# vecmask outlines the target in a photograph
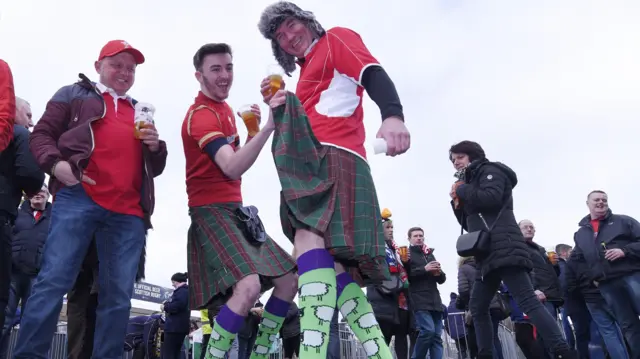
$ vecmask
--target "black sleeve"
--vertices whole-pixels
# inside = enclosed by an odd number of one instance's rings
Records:
[[[24,191],[28,196],[32,196],[38,193],[42,187],[45,178],[45,174],[39,167],[29,148],[29,132],[26,128],[19,126],[14,126],[14,138],[15,154],[14,163],[15,173],[22,191]]]
[[[492,165],[486,165],[477,173],[478,179],[477,184],[462,184],[457,188],[456,193],[463,204],[472,204],[481,211],[489,209],[500,209],[503,205],[503,198],[508,179],[502,170]]]
[[[209,156],[212,162],[216,163],[215,160],[215,156],[220,148],[224,147],[223,146],[228,144],[226,138],[218,138],[205,145],[204,150]]]
[[[403,108],[394,84],[384,69],[380,66],[369,66],[365,71],[362,77],[362,84],[370,97],[380,109],[382,120],[386,119],[392,116],[396,116],[404,121]]]
[[[568,295],[578,290],[579,288],[578,277],[577,279],[576,273],[574,269],[574,265],[577,264],[574,259],[570,259],[565,265],[564,281],[564,285],[563,290],[565,295]]]
[[[631,242],[622,248],[622,249],[626,256],[634,257],[634,261],[635,260],[640,258],[640,224],[637,220],[633,218],[628,216],[624,216],[623,219],[624,223],[626,223],[629,229],[631,236]]]
[[[464,230],[467,230],[466,222],[464,219],[464,214],[462,208],[456,208],[453,199],[450,203],[455,216],[458,222]]]

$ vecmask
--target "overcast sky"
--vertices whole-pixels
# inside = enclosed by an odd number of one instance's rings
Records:
[[[391,2],[379,0],[296,1],[304,9],[313,10],[324,27],[343,26],[356,30],[393,79],[405,109],[406,122],[412,134],[412,149],[398,159],[371,155],[370,162],[381,205],[392,210],[397,243],[406,243],[406,230],[412,226],[423,226],[429,243],[449,277],[440,290],[444,299],[456,288],[457,256],[454,245],[460,230],[448,204],[454,170],[447,156],[450,145],[462,140],[478,140],[491,160],[505,162],[517,172],[520,181],[514,192],[516,217],[532,219],[537,228],[537,241],[546,247],[572,242],[577,223],[586,213],[586,194],[596,188],[608,192],[612,211],[640,217],[637,162],[640,101],[640,2],[632,0],[480,1],[444,0]],[[12,66],[17,94],[31,102],[35,120],[41,116],[47,101],[59,87],[75,82],[80,71],[96,80],[93,64],[102,46],[110,39],[125,39],[144,53],[148,61],[137,69],[137,80],[129,95],[155,105],[157,126],[170,151],[165,173],[156,180],[156,209],[152,220],[155,228],[148,238],[147,282],[169,286],[172,273],[186,271],[186,236],[189,225],[185,187],[185,165],[180,132],[184,115],[199,90],[192,65],[192,54],[207,42],[228,42],[234,49],[235,79],[228,103],[235,108],[260,101],[259,86],[268,65],[274,62],[269,43],[261,37],[256,26],[261,10],[272,1],[168,1],[22,0],[4,2],[0,8],[0,57]],[[278,216],[279,184],[268,145],[243,179],[244,202],[258,206],[268,231],[286,251],[293,248],[282,233]],[[380,126],[380,113],[368,97],[365,104],[367,134],[371,140]],[[286,84],[293,89],[297,75]],[[242,139],[246,131],[238,118]]]

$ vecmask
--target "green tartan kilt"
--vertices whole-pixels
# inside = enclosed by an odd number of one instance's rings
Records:
[[[188,234],[188,265],[190,309],[202,309],[211,303],[224,304],[232,293],[232,288],[240,279],[252,274],[259,274],[263,292],[273,287],[272,279],[282,276],[295,270],[295,260],[270,237],[261,246],[253,245],[246,238],[241,226],[241,221],[235,216],[235,209],[239,207],[241,203],[227,203],[210,205],[190,208],[191,224]]]
[[[277,108],[274,114],[275,129],[272,147],[273,155],[282,188],[280,214],[283,230],[286,236],[293,242],[296,229],[307,229],[324,237],[325,246],[338,262],[346,266],[359,285],[378,284],[383,280],[389,278],[389,271],[386,259],[382,220],[375,187],[368,163],[358,155],[332,146],[325,146],[319,143],[312,131],[307,117],[297,97],[289,92],[285,105]]]

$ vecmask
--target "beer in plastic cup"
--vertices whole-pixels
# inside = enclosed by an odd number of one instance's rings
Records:
[[[406,246],[399,246],[398,249],[399,255],[402,262],[408,262],[409,260],[409,256],[408,247]]]
[[[267,69],[267,75],[269,79],[270,83],[270,95],[273,96],[276,92],[282,88],[283,78],[284,71],[280,65],[275,64],[271,65]]]
[[[258,133],[260,129],[259,122],[258,118],[254,112],[252,112],[251,107],[253,105],[244,105],[239,110],[241,117],[243,120],[248,131],[248,135],[252,137]]]
[[[154,118],[155,108],[152,104],[139,102],[135,105],[134,131],[135,138],[140,139],[140,130],[144,128],[148,128],[153,127],[154,121],[153,116]]]

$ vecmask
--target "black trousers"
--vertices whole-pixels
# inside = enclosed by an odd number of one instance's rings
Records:
[[[544,351],[540,345],[539,341],[537,339],[534,335],[534,328],[531,324],[525,323],[514,323],[516,342],[520,348],[527,359],[539,359],[544,357]]]
[[[301,335],[296,335],[296,336],[284,339],[283,340],[284,359],[292,359],[295,352],[296,357],[299,357],[300,337],[300,336]]]
[[[396,357],[399,359],[405,359],[409,358],[409,354],[413,352],[416,336],[411,333],[410,313],[406,310],[399,309],[399,324],[387,321],[380,321],[379,324],[387,346],[391,342],[391,338],[395,336],[395,347]],[[407,339],[408,335],[410,339]]]
[[[480,358],[488,358],[493,356],[493,337],[492,322],[489,309],[490,303],[501,283],[503,281],[520,309],[529,316],[531,321],[536,327],[545,344],[552,353],[565,355],[570,352],[570,348],[564,339],[561,331],[555,320],[535,295],[530,276],[525,269],[518,267],[505,267],[494,271],[483,277],[478,276],[472,288],[470,304],[469,304],[475,328],[478,347],[478,354]]]
[[[10,292],[12,261],[12,254],[11,245],[12,239],[11,224],[7,218],[0,216],[0,326],[1,328],[5,321],[5,313],[8,302]]]
[[[211,334],[204,334],[203,336],[201,353],[200,354],[200,359],[204,359],[205,357],[206,352],[208,344]],[[210,321],[213,322],[213,320]]]
[[[161,359],[182,359],[183,357],[181,352],[185,341],[185,337],[189,334],[187,333],[164,332],[164,338],[161,349]]]

